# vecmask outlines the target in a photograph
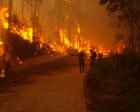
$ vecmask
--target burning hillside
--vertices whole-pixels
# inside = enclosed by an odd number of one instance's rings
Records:
[[[8,19],[9,19],[8,8],[1,8],[0,11],[0,22],[3,28],[8,30],[9,29],[11,33],[13,33],[17,34],[24,39],[29,41],[32,42],[33,42],[33,37],[32,33],[33,35],[33,29],[28,25],[30,24],[27,25],[21,21],[19,21],[17,17],[15,16],[17,15],[13,16],[13,17],[9,26]]]
[[[33,40],[33,29],[29,23],[28,24],[23,22],[24,21],[19,20],[16,15],[13,15],[9,23],[9,19],[8,8],[2,8],[1,6],[0,11],[0,27],[1,31],[0,42],[0,71],[1,73],[0,77],[4,77],[5,71],[6,73],[5,69],[10,68],[7,66],[13,66],[16,64],[22,64],[22,61],[26,59],[42,53],[45,53],[45,50],[43,50],[43,47],[40,47],[42,43],[39,41],[40,37],[37,42]],[[48,46],[45,47],[45,48],[50,50],[52,49]]]
[[[101,53],[104,55],[108,55],[109,54],[111,50],[105,50],[103,44],[91,43],[91,41],[90,40],[86,40],[81,34],[81,30],[80,25],[77,25],[77,32],[72,38],[72,39],[69,38],[68,33],[69,33],[67,29],[60,29],[59,34],[59,39],[56,40],[52,42],[49,42],[49,45],[53,51],[63,54],[66,54],[69,49],[73,49],[79,51],[77,52],[83,51],[89,54],[90,49],[94,49],[96,52]],[[19,35],[19,37],[32,43],[34,42],[34,31],[32,26],[30,22],[29,23],[25,23],[24,21],[18,19],[16,15],[13,16],[10,23],[9,23],[8,19],[9,20],[8,8],[1,8],[0,11],[0,23],[3,28],[7,30],[10,30],[10,32],[15,34]],[[38,49],[40,49],[44,46],[42,45],[48,44],[48,41],[44,41],[43,37],[38,37],[38,41],[39,45]],[[3,44],[2,40],[1,43],[2,44]],[[118,50],[120,51],[120,47]]]
[[[79,51],[83,51],[82,50],[86,52],[87,53],[89,53],[89,50],[93,48],[90,40],[85,40],[85,38],[81,36],[81,30],[79,26],[77,28],[77,33],[74,37],[73,41],[70,41],[68,38],[68,33],[67,29],[61,29],[59,33],[60,37],[59,42],[55,41],[50,44],[50,45],[54,51],[57,51],[61,53],[65,53],[66,51],[66,49],[70,48],[75,49]],[[17,20],[19,19],[15,16],[13,17],[12,22],[10,25],[10,29],[9,26],[8,19],[9,15],[7,11],[9,10],[6,8],[2,8],[0,12],[0,16],[1,16],[0,22],[3,28],[8,30],[9,27],[11,33],[14,33],[20,36],[22,39],[27,40],[31,43],[33,42],[33,29],[30,24],[25,24],[24,22]],[[103,46],[102,45],[98,45],[96,44],[93,46],[97,46],[96,47],[95,51],[101,53],[105,54],[106,55],[109,50],[108,51],[104,50]],[[40,44],[47,43],[42,39],[44,38],[39,38],[40,42]],[[3,43],[2,41],[1,43]]]
[[[13,63],[23,64],[22,63],[22,61],[26,59],[34,56],[40,54],[44,53],[48,53],[50,55],[55,52],[61,54],[66,54],[73,53],[74,50],[77,53],[81,51],[83,51],[88,55],[90,55],[90,50],[92,49],[98,53],[102,54],[105,56],[106,56],[112,51],[110,50],[105,50],[103,46],[103,44],[91,43],[91,41],[90,40],[86,40],[84,36],[82,35],[80,25],[77,25],[76,33],[70,37],[69,34],[70,32],[66,29],[63,28],[59,29],[59,38],[53,41],[54,42],[49,42],[48,40],[44,40],[44,39],[41,35],[36,33],[31,22],[26,22],[22,20],[19,19],[16,15],[12,15],[11,19],[9,16],[8,9],[9,8],[1,7],[0,7],[0,26],[1,32],[0,43],[0,47],[1,67],[1,77],[4,77],[4,66],[3,61],[7,60],[6,61],[8,64],[10,60],[11,65],[15,65]],[[121,48],[121,44],[118,49],[119,53]],[[5,56],[8,54],[10,56]]]
[[[103,46],[103,44],[91,43],[91,41],[90,40],[86,40],[81,34],[80,27],[77,27],[77,34],[75,34],[75,35],[71,41],[70,40],[68,37],[68,33],[67,29],[61,29],[59,35],[60,33],[60,37],[59,42],[55,41],[54,40],[53,44],[50,44],[50,45],[53,50],[62,54],[67,54],[69,49],[73,50],[72,49],[78,52],[83,51],[88,55],[90,55],[90,51],[92,48],[95,52],[103,54],[105,56],[106,56],[112,51],[110,50],[105,50]]]

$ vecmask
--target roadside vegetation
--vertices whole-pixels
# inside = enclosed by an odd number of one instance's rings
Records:
[[[89,112],[140,112],[140,107],[139,109],[140,101],[140,55],[132,53],[124,53],[119,55],[113,56],[108,57],[110,58],[103,59],[96,62],[93,68],[91,68],[89,72],[87,74],[85,80],[85,91],[87,107]]]

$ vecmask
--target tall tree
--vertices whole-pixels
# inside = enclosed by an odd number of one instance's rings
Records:
[[[25,1],[29,6],[31,10],[31,18],[33,30],[33,34],[34,40],[38,39],[36,37],[36,35],[38,35],[40,23],[39,19],[40,21],[39,17],[40,19],[40,12],[41,6],[43,2],[43,0],[25,0]]]
[[[9,21],[8,19],[9,23],[9,30],[11,27],[11,20],[12,16],[13,4],[13,0],[9,0]]]
[[[21,8],[22,14],[22,21],[24,18],[24,6],[25,8],[24,4],[24,0],[22,0],[21,6],[22,10]]]
[[[100,0],[100,4],[102,5],[106,5],[106,8],[110,14],[117,14],[118,17],[121,22],[125,22],[128,26],[126,27],[129,27],[130,31],[130,38],[127,40],[129,40],[129,44],[130,50],[133,50],[134,52],[134,45],[135,47],[134,43],[135,45],[134,41],[135,39],[134,34],[134,30],[137,30],[135,29],[136,27],[138,32],[139,32],[140,35],[140,22],[139,24],[140,20],[139,22],[140,18],[139,11],[140,11],[139,6],[138,8],[137,4],[140,4],[140,1],[138,0]]]

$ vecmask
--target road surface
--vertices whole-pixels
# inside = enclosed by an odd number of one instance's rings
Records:
[[[80,74],[76,59],[77,58],[71,58],[73,57],[62,59],[64,58],[56,57],[55,58],[56,61],[54,61],[50,58],[49,60],[52,60],[47,63],[47,61],[40,61],[43,60],[47,60],[47,58],[43,57],[39,59],[36,62],[36,65],[31,63],[35,62],[36,59],[31,60],[26,62],[23,66],[22,74],[31,75],[27,79],[26,83],[18,85],[18,83],[16,86],[9,88],[6,92],[2,93],[0,93],[0,112],[86,112],[85,99],[83,93],[83,84],[84,74]],[[29,64],[31,65],[29,66],[25,66]],[[39,64],[38,66],[37,64],[38,62]]]

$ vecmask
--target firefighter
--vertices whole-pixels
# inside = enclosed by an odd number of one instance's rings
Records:
[[[80,73],[85,72],[85,55],[83,51],[81,51],[78,56],[79,56],[79,61],[80,69]]]
[[[90,50],[91,54],[90,59],[90,65],[92,68],[94,64],[97,56],[96,52],[95,52],[92,50]]]

